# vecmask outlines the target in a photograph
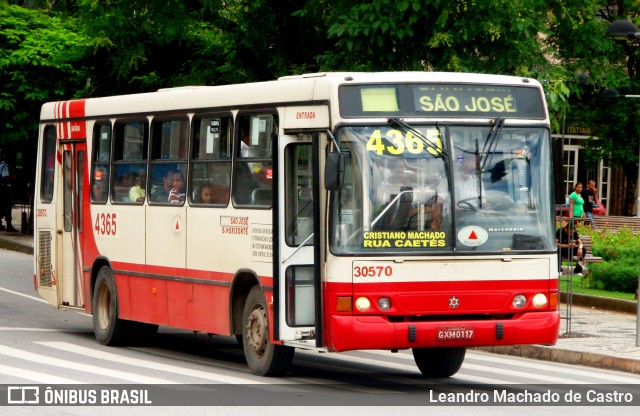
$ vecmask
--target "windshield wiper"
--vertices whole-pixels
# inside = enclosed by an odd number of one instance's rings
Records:
[[[502,129],[504,125],[505,119],[503,118],[497,118],[494,125],[487,138],[485,142],[483,147],[482,152],[479,156],[480,161],[479,165],[480,169],[480,172],[484,172],[488,161],[493,159],[494,152],[498,144],[497,138]]]
[[[429,152],[435,157],[439,157],[446,158],[447,155],[443,148],[438,147],[437,144],[431,141],[418,130],[412,126],[397,117],[393,117],[388,119],[389,124],[394,124],[401,127],[406,131],[413,133],[418,139],[422,141],[426,148],[432,150],[433,152]],[[438,125],[436,125],[441,138],[442,137],[442,133]]]

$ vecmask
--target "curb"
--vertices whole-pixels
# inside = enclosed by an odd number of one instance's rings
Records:
[[[504,355],[535,359],[566,364],[576,364],[596,368],[614,370],[632,373],[636,374],[640,374],[640,361],[631,359],[613,357],[596,353],[582,352],[561,349],[554,347],[550,347],[534,345],[524,345],[522,346],[505,346],[483,347],[475,348],[479,350]]]
[[[599,296],[573,293],[571,298],[572,298],[572,306],[578,306],[594,308],[602,310],[627,313],[636,315],[638,311],[638,302],[634,300],[630,300],[616,299]],[[560,292],[560,301],[566,304],[567,298],[567,292]]]
[[[601,354],[568,350],[552,346],[530,345],[479,347],[475,349],[497,354],[529,358],[566,364],[576,364],[595,368],[615,370],[637,374],[640,374],[640,360],[615,357]],[[598,296],[572,293],[572,305],[609,311],[627,313],[636,315],[638,306],[638,301],[615,299]],[[567,293],[561,291],[561,302],[566,303]]]
[[[4,249],[33,255],[34,251],[33,247],[16,242],[0,237],[0,249]]]

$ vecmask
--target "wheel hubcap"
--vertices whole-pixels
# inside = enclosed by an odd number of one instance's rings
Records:
[[[264,355],[267,345],[268,340],[267,325],[267,317],[266,312],[262,307],[258,307],[248,316],[247,329],[247,344],[256,357],[260,358]]]
[[[98,322],[101,329],[105,330],[108,328],[110,320],[110,293],[109,289],[107,285],[103,285],[100,289],[99,299],[98,304],[98,311],[94,312],[98,314]]]

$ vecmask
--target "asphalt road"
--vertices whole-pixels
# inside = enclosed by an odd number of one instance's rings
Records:
[[[38,298],[33,288],[33,269],[32,256],[0,249],[0,384],[5,387],[27,385],[52,386],[56,389],[96,389],[98,396],[104,388],[144,389],[155,406],[134,408],[135,414],[212,414],[212,405],[216,414],[246,414],[257,409],[239,406],[260,406],[259,414],[347,414],[351,415],[402,414],[423,414],[437,408],[437,413],[490,415],[513,414],[513,405],[519,404],[536,409],[536,415],[558,414],[558,404],[564,404],[562,412],[569,415],[637,414],[640,404],[640,375],[496,355],[479,351],[469,351],[460,372],[450,379],[425,380],[415,366],[410,352],[362,351],[340,354],[325,354],[297,350],[291,371],[283,378],[263,378],[252,375],[247,369],[241,349],[233,337],[211,336],[162,327],[157,337],[142,344],[117,348],[100,346],[93,337],[91,317],[74,311],[57,310]],[[11,407],[11,414],[103,414],[103,407],[19,407]],[[552,401],[553,406],[542,406],[529,402],[508,403],[510,395],[525,390],[539,398],[544,392],[559,397],[560,402]],[[604,407],[587,399],[588,391],[596,389],[592,399],[597,400],[597,393],[630,397],[633,402]],[[467,393],[471,391],[480,394],[469,402],[462,396],[456,396],[455,407],[446,401],[450,393]],[[581,396],[581,403],[564,403],[568,394]],[[128,414],[133,410],[129,407],[117,407],[112,414]],[[489,402],[483,403],[484,393],[489,394]],[[186,406],[178,409],[164,405]]]

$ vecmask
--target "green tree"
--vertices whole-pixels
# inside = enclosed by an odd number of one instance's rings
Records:
[[[298,8],[296,1],[238,0],[225,1],[219,0],[182,1],[178,0],[78,0],[78,14],[91,38],[94,95],[111,95],[119,93],[147,91],[170,86],[237,83],[273,79],[279,76],[311,70],[316,71],[318,67],[313,58],[327,41],[322,22],[293,14]]]
[[[15,129],[28,125],[24,120],[38,120],[34,110],[44,101],[51,99],[143,92],[171,86],[224,84],[275,79],[284,75],[333,70],[419,70],[494,73],[533,77],[543,82],[556,131],[565,117],[583,117],[598,127],[599,140],[588,145],[592,161],[608,154],[610,163],[631,172],[637,160],[637,132],[635,114],[621,102],[604,112],[596,93],[605,86],[637,93],[639,45],[617,45],[603,36],[614,10],[621,16],[637,19],[637,0],[617,0],[613,9],[603,0],[327,0],[128,0],[29,0],[12,2],[35,9],[26,9],[1,1],[0,25],[2,86],[0,100],[4,133],[9,130],[17,138],[25,135]],[[592,87],[585,90],[572,81],[578,71],[591,74]],[[570,98],[578,96],[592,105],[570,106]],[[606,125],[605,116],[616,123]]]
[[[582,119],[592,127],[594,136],[586,142],[587,160],[595,168],[600,160],[606,160],[608,165],[622,170],[625,183],[625,195],[619,195],[624,201],[621,211],[622,215],[635,215],[634,205],[636,198],[638,175],[638,150],[640,134],[639,102],[635,100],[613,99],[603,99],[600,94],[604,88],[616,88],[623,94],[637,94],[640,90],[640,44],[636,41],[615,41],[606,38],[603,47],[583,59],[598,84],[591,94],[591,99],[583,101],[575,110],[575,115]],[[599,15],[605,30],[612,21],[620,19],[631,19],[637,26],[640,22],[638,1],[617,0],[615,9],[607,8],[602,10]],[[604,36],[595,39],[601,43]]]
[[[84,85],[87,73],[81,62],[86,51],[87,41],[74,19],[67,17],[63,19],[58,15],[0,2],[0,78],[2,82],[0,88],[0,136],[3,142],[32,139],[37,129],[37,122],[41,105],[46,101],[72,98],[79,93],[79,85]]]
[[[312,6],[322,5],[330,23],[328,33],[337,47],[320,53],[317,58],[324,70],[420,70],[493,73],[533,77],[539,80],[545,88],[552,124],[557,132],[566,117],[579,118],[591,123],[599,139],[587,142],[587,159],[596,163],[606,156],[610,165],[622,168],[626,173],[628,194],[625,213],[630,214],[634,199],[638,139],[636,113],[623,103],[604,105],[598,95],[604,87],[629,88],[640,93],[640,85],[633,85],[640,77],[639,45],[622,44],[617,46],[603,35],[611,20],[619,18],[610,13],[617,10],[619,16],[637,18],[638,0],[620,0],[613,2],[617,8],[608,7],[608,2],[600,0],[524,0],[514,1],[492,0],[403,0],[335,1],[330,3],[319,0],[307,2],[302,14]],[[592,86],[586,89],[574,82],[577,72],[590,74]],[[576,103],[575,97],[580,98],[583,105],[570,107],[570,99]]]

